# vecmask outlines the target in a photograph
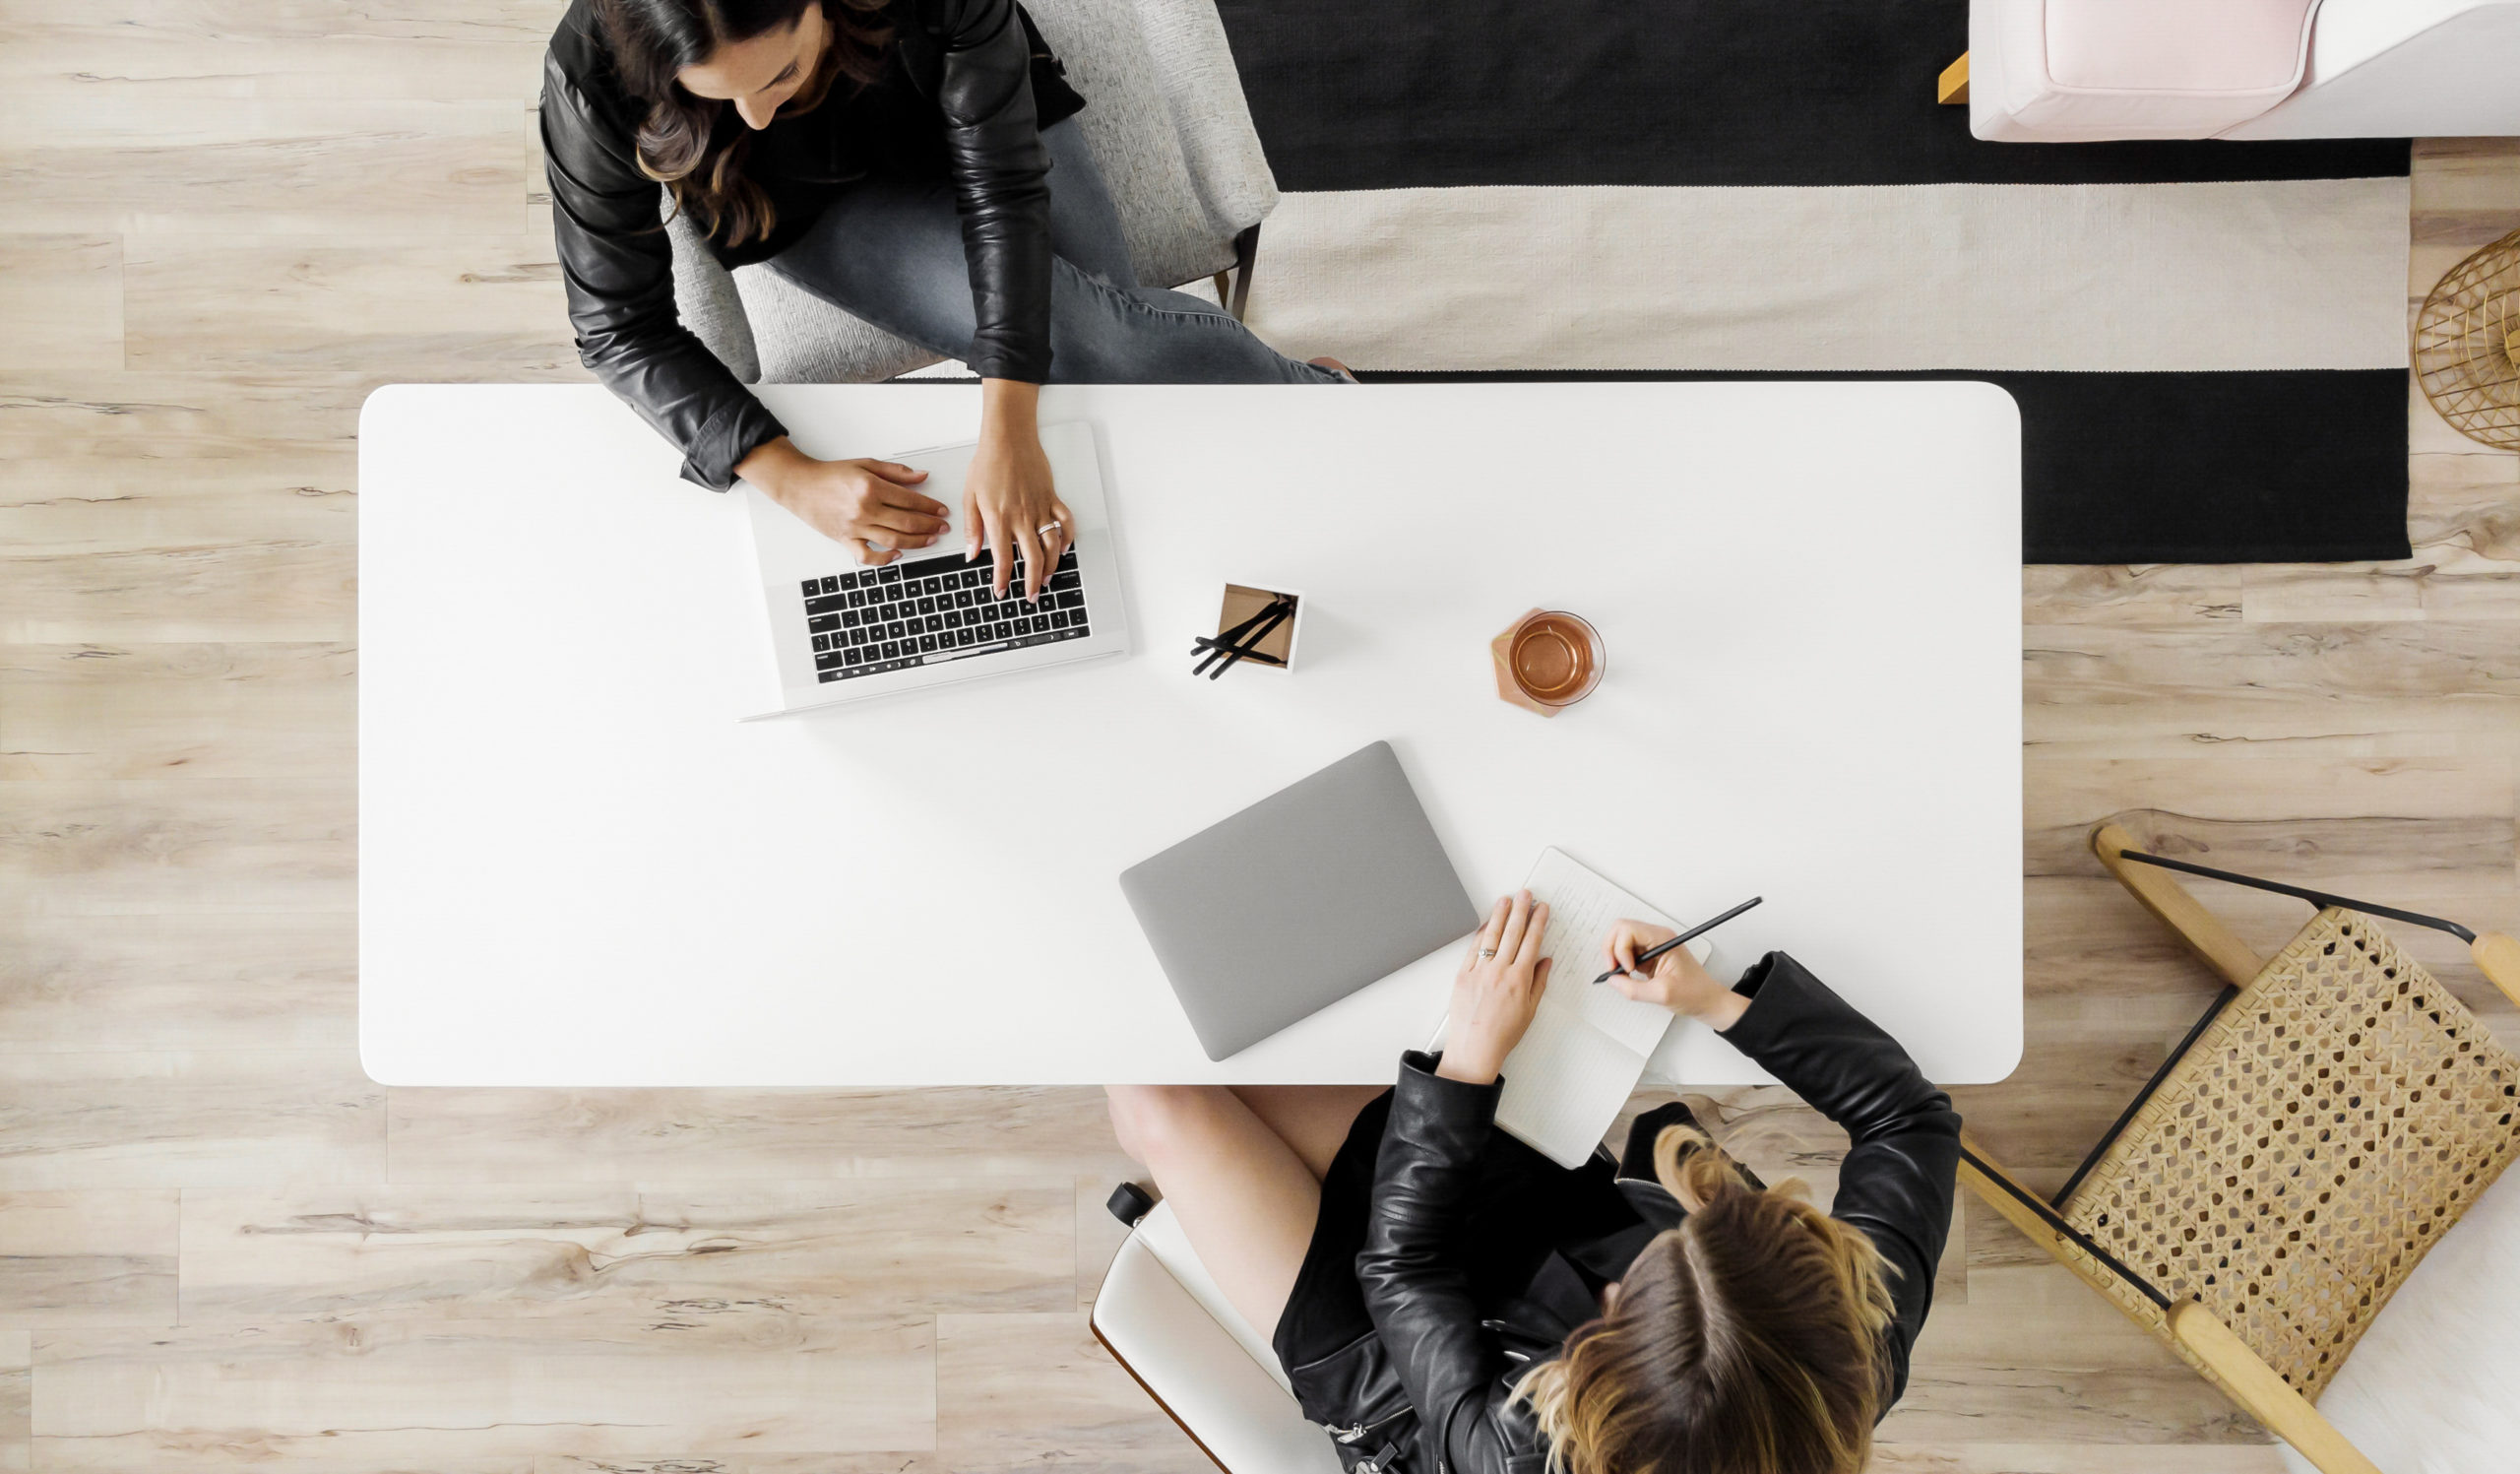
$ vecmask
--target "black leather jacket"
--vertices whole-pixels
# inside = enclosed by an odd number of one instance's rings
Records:
[[[1531,1204],[1544,1234],[1578,1222],[1590,1226],[1571,1238],[1559,1231],[1555,1248],[1524,1293],[1482,1303],[1460,1263],[1458,1227],[1473,1208],[1465,1199],[1489,1139],[1500,1085],[1474,1086],[1437,1076],[1434,1057],[1405,1055],[1377,1163],[1369,1221],[1356,1274],[1377,1332],[1342,1370],[1345,1389],[1301,1388],[1351,1405],[1317,1410],[1342,1426],[1391,1419],[1402,1397],[1415,1415],[1415,1447],[1400,1451],[1402,1467],[1430,1474],[1538,1474],[1547,1446],[1512,1386],[1532,1362],[1557,1354],[1567,1334],[1596,1314],[1589,1292],[1622,1271],[1652,1235],[1678,1222],[1682,1210],[1657,1184],[1597,1170],[1566,1175],[1557,1200]],[[1911,1347],[1924,1320],[1952,1213],[1961,1122],[1946,1095],[1925,1081],[1901,1047],[1785,953],[1769,953],[1737,985],[1752,1006],[1724,1037],[1850,1133],[1832,1215],[1868,1235],[1890,1265],[1895,1318],[1886,1332],[1885,1411],[1906,1384]],[[1636,1172],[1664,1119],[1659,1112],[1640,1121],[1631,1135],[1628,1172]],[[1604,1194],[1625,1200],[1624,1218]]]
[[[1039,130],[1083,106],[1014,0],[895,0],[888,17],[895,34],[884,81],[860,89],[844,80],[812,113],[779,119],[751,139],[745,170],[777,207],[779,227],[767,240],[715,249],[725,265],[764,259],[794,239],[839,189],[874,170],[932,174],[951,179],[960,215],[977,322],[970,364],[979,376],[1041,382],[1049,368],[1048,158]],[[546,51],[540,118],[558,255],[581,361],[684,453],[684,478],[722,491],[732,483],[734,464],[786,428],[678,320],[659,184],[638,169],[634,138],[648,105],[626,92],[587,0],[573,0]],[[720,126],[741,127],[729,109]]]

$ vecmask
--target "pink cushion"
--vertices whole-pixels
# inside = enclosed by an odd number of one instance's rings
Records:
[[[1971,0],[1971,129],[1979,138],[2017,141],[2208,137],[2263,113],[2299,86],[2309,28],[2320,0]]]
[[[2288,90],[2298,81],[2306,19],[2315,0],[2044,0],[2047,73],[2057,86],[2083,89],[2236,93]]]

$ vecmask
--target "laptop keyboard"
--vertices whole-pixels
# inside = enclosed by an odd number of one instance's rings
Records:
[[[818,681],[826,682],[1079,638],[1091,633],[1075,551],[1070,547],[1059,559],[1037,606],[1024,602],[1022,563],[1002,600],[992,595],[990,561],[967,562],[958,554],[859,569],[800,582]]]

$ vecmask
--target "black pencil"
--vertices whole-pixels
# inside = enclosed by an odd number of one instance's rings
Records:
[[[1268,619],[1263,622],[1249,635],[1228,650],[1221,664],[1208,674],[1211,680],[1217,679],[1235,663],[1255,651],[1258,644],[1292,612],[1292,605],[1282,601]]]
[[[1627,971],[1632,976],[1641,975],[1636,971],[1672,949],[1685,943],[1762,903],[1763,897],[1756,896],[1639,954],[1635,957],[1636,969],[1610,969],[1593,980],[1595,985],[1605,983],[1621,971]]]
[[[1244,640],[1258,626],[1279,612],[1288,604],[1282,597],[1276,597],[1243,621],[1229,629],[1221,631],[1214,641],[1205,642],[1209,654],[1194,667],[1194,675],[1207,673],[1209,665],[1224,651]]]

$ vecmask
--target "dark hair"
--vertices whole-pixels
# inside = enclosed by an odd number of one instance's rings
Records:
[[[771,233],[776,213],[765,191],[742,173],[751,134],[725,100],[696,97],[678,83],[683,67],[703,64],[724,45],[751,39],[795,26],[809,8],[820,8],[829,29],[828,46],[802,89],[781,108],[781,115],[807,113],[821,103],[839,77],[869,84],[880,76],[891,31],[865,17],[882,8],[887,0],[593,0],[615,67],[629,93],[651,105],[636,137],[637,161],[642,171],[668,187],[677,211],[692,214],[706,232],[735,246]]]

